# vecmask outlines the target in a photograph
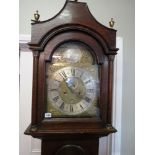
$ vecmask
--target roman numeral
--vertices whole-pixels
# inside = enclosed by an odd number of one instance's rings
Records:
[[[80,104],[81,109],[84,109],[84,107]]]
[[[87,84],[91,82],[90,78],[89,80],[88,80],[83,83]]]
[[[94,89],[87,89],[86,91],[89,93],[93,93],[94,91]]]
[[[70,105],[70,112],[73,112],[73,107],[74,106]]]
[[[59,73],[63,79],[67,79],[67,76],[65,72],[63,71],[60,73]]]
[[[91,99],[90,98],[86,96],[84,99],[86,102],[90,103],[91,101]]]
[[[60,97],[58,96],[57,96],[52,99],[54,100],[52,101],[57,102]]]
[[[80,76],[81,79],[83,75],[83,71]]]
[[[73,68],[72,67],[71,72],[72,76],[75,76],[75,69]]]
[[[64,108],[64,102],[62,102],[61,106],[60,104],[60,109],[63,110]]]

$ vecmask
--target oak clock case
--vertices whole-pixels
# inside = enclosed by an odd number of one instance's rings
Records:
[[[41,139],[42,143],[41,152],[42,155],[47,155],[74,154],[97,155],[98,153],[99,138],[110,134],[116,132],[116,130],[112,125],[112,95],[113,87],[112,83],[113,79],[113,66],[114,58],[118,49],[116,47],[116,30],[107,27],[97,22],[90,12],[86,3],[67,0],[61,11],[54,17],[45,21],[35,21],[32,25],[31,43],[30,41],[29,46],[33,54],[33,79],[32,102],[32,113],[31,122],[25,132],[25,134]]]

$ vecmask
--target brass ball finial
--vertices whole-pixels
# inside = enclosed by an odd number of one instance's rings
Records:
[[[37,9],[35,14],[34,12],[34,20],[30,20],[34,22],[39,22],[40,14],[38,13],[39,11]]]
[[[111,20],[109,23],[110,28],[113,28],[114,26],[115,22],[112,17]]]

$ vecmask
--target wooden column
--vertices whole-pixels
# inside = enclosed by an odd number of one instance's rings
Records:
[[[37,85],[38,79],[38,66],[39,52],[37,51],[33,51],[33,83],[32,98],[32,118],[31,116],[32,122],[31,120],[32,126],[33,126],[35,127],[37,123],[37,91],[38,87],[37,89],[38,83]]]
[[[109,62],[108,71],[109,69],[108,74],[108,110],[107,115],[108,113],[107,119],[107,123],[110,124],[112,123],[112,103],[113,89],[113,68],[114,56],[116,55],[110,55],[108,56]]]

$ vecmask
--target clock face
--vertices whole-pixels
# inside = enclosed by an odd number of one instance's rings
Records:
[[[78,67],[65,67],[61,69],[60,69],[54,73],[52,77],[48,81],[48,98],[52,105],[57,109],[63,113],[70,115],[74,115],[79,114],[89,109],[92,105],[96,95],[96,86],[93,78],[90,73],[86,70]]]
[[[66,43],[58,48],[54,53],[52,62],[47,64],[46,68],[46,72],[47,98],[47,113],[51,113],[51,117],[96,117],[99,115],[98,100],[98,94],[99,89],[98,88],[99,84],[98,75],[98,69],[97,65],[93,64],[94,61],[90,52],[83,44],[75,43]]]

